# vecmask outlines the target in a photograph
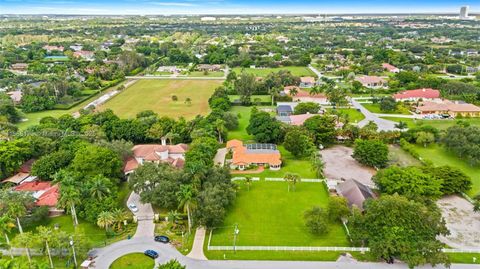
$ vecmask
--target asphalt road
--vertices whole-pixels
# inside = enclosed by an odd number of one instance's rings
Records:
[[[392,121],[380,118],[380,117],[369,111],[363,106],[358,102],[352,98],[351,102],[354,107],[354,108],[359,109],[362,114],[364,114],[365,118],[357,124],[360,128],[366,125],[371,121],[375,122],[376,123],[378,127],[378,131],[391,131],[396,129],[395,126],[396,123]]]

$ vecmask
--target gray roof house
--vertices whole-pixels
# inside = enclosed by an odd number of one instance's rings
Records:
[[[276,111],[277,109],[277,115],[280,116],[291,116],[289,115],[293,114],[293,110],[291,106],[289,105],[278,105]]]
[[[347,200],[350,207],[354,205],[362,211],[364,210],[363,205],[364,201],[370,198],[375,199],[376,197],[375,193],[367,186],[353,179],[349,179],[341,183],[336,186],[337,193],[341,196],[345,197]]]

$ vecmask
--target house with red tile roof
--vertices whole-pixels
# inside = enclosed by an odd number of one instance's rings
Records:
[[[401,70],[396,67],[388,63],[384,63],[383,62],[382,67],[389,72],[394,73],[399,73],[400,71]]]
[[[432,101],[439,100],[440,98],[440,91],[438,90],[433,89],[429,88],[424,88],[422,89],[406,90],[393,95],[393,98],[397,101],[416,101],[421,100],[428,101],[426,100]]]
[[[151,144],[135,145],[132,150],[134,155],[126,160],[123,170],[126,176],[131,173],[139,166],[146,162],[161,163],[168,163],[174,167],[183,168],[185,161],[185,154],[188,149],[188,145],[184,144],[168,145],[166,143],[166,139],[162,137],[162,144]]]
[[[37,180],[37,177],[30,174],[32,165],[35,161],[35,159],[30,159],[22,164],[15,175],[3,180],[2,183],[9,183],[17,185],[21,184],[25,182],[31,182]]]
[[[21,184],[13,188],[14,191],[18,191],[27,192],[31,193],[35,200],[35,206],[45,206],[49,207],[49,211],[51,215],[58,215],[63,213],[63,210],[57,208],[57,204],[60,196],[59,184],[52,184],[52,182],[44,182],[36,180],[34,181],[21,183]]]
[[[421,105],[416,108],[416,113],[424,115],[432,115],[430,114],[445,116],[453,117],[454,118],[459,116],[466,117],[480,117],[480,107],[467,103],[457,101],[443,100],[442,101],[436,102],[427,101],[422,103]]]
[[[267,167],[268,166],[270,170],[279,170],[282,164],[280,151],[276,149],[276,145],[272,144],[248,144],[244,145],[242,141],[236,139],[228,141],[226,147],[232,154],[232,158],[230,161],[230,169],[236,169],[243,170],[247,169],[251,166],[254,165]]]
[[[320,104],[325,104],[323,105],[329,104],[327,97],[322,93],[315,94],[311,95],[309,90],[302,89],[296,86],[287,86],[285,87],[284,88],[284,93],[291,97],[292,97],[292,101],[297,102],[314,102]],[[292,93],[292,89],[294,93],[296,89],[296,94]]]
[[[359,82],[365,87],[374,89],[383,88],[387,87],[387,81],[384,79],[380,77],[376,76],[360,76],[362,77],[357,77],[355,80]]]
[[[282,122],[290,125],[299,126],[303,125],[306,120],[314,116],[318,115],[319,114],[314,114],[306,113],[308,114],[303,114],[284,116],[280,116],[276,117],[276,119]]]

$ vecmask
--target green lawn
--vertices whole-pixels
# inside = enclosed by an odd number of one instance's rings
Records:
[[[216,72],[207,72],[209,73],[205,75],[205,73],[201,71],[194,71],[187,74],[188,77],[222,77],[224,76],[224,72],[220,71]]]
[[[333,251],[329,252],[325,251],[260,251],[238,251],[235,253],[232,251],[207,251],[206,247],[204,252],[206,256],[209,260],[220,260],[224,259],[233,260],[268,260],[291,261],[336,261],[342,253]]]
[[[71,114],[78,111],[91,102],[102,95],[112,90],[116,89],[120,86],[118,85],[110,88],[104,91],[98,93],[75,106],[69,109],[65,110],[58,110],[60,109],[53,110],[49,110],[24,114],[26,121],[22,121],[16,125],[22,130],[39,123],[40,119],[49,116],[55,117],[59,117],[65,114]]]
[[[380,106],[381,105],[377,104],[366,103],[361,105],[366,108],[366,109],[373,113],[388,114],[394,114],[411,115],[411,114],[407,108],[399,105],[395,111],[388,111],[390,112],[381,111]]]
[[[452,120],[448,119],[442,120],[422,120],[406,118],[390,117],[380,117],[382,118],[393,121],[398,122],[402,121],[408,124],[409,129],[418,125],[428,125],[437,128],[441,130],[444,130],[454,125],[459,121],[464,121],[469,123],[473,126],[479,126],[480,128],[480,118],[476,118]]]
[[[145,269],[154,268],[155,264],[155,262],[153,259],[146,256],[142,253],[132,253],[121,257],[116,260],[111,264],[110,269]]]
[[[255,102],[255,99],[259,98],[261,102],[271,102],[271,96],[269,95],[252,95],[251,97],[251,101],[254,102]],[[235,101],[240,99],[240,96],[238,95],[229,95],[229,98],[231,102]]]
[[[470,197],[480,193],[480,167],[475,167],[471,166],[464,160],[460,158],[449,152],[439,145],[435,144],[425,148],[418,145],[415,146],[417,151],[422,158],[432,161],[436,166],[444,165],[448,165],[456,167],[460,169],[472,178],[472,189],[467,193]]]
[[[254,141],[254,137],[248,134],[247,133],[246,129],[249,123],[252,106],[249,107],[245,106],[233,106],[230,110],[230,112],[239,115],[239,125],[237,129],[228,132],[228,138],[229,140],[233,139],[237,139],[242,140],[245,142],[251,141],[250,142]],[[265,108],[274,108],[272,107],[263,106],[261,107],[257,107],[258,109]]]
[[[454,263],[476,264],[479,264],[480,266],[480,253],[450,253],[446,254],[449,256],[451,262]],[[473,258],[476,258],[476,261],[474,262],[473,263]]]
[[[359,122],[360,121],[364,119],[365,117],[362,113],[358,111],[354,108],[339,108],[341,109],[336,109],[336,111],[344,114],[348,114],[350,122],[353,123]],[[326,110],[332,112],[333,110],[334,109],[330,108]]]
[[[240,181],[236,200],[229,212],[222,226],[214,230],[212,238],[211,245],[232,245],[234,224],[237,224],[240,231],[237,240],[238,245],[247,246],[252,245],[263,246],[348,246],[347,237],[341,223],[331,223],[329,232],[325,235],[319,236],[312,235],[304,224],[303,217],[304,211],[316,206],[326,207],[329,195],[323,183],[298,183],[295,191],[288,192],[286,182],[267,182],[262,180],[251,184],[249,192],[244,183]]]
[[[288,67],[270,68],[264,68],[262,69],[258,68],[254,69],[250,68],[246,68],[236,67],[232,69],[237,75],[243,72],[249,73],[253,74],[258,77],[266,77],[269,73],[281,71],[279,70],[286,70],[290,71],[293,75],[301,77],[304,76],[309,76],[316,77],[316,76],[308,67],[298,66],[286,66]]]
[[[100,109],[111,109],[119,116],[125,118],[131,118],[135,117],[137,113],[146,110],[152,110],[162,116],[167,116],[177,118],[181,116],[191,119],[200,114],[205,115],[210,111],[208,103],[208,99],[216,88],[221,85],[222,81],[200,80],[140,80],[104,104]],[[191,99],[191,104],[185,104],[186,97]],[[177,101],[172,100],[173,95],[178,97]]]
[[[401,148],[399,146],[389,145],[389,160],[390,164],[393,164],[401,167],[412,166],[421,166],[422,164],[420,161],[416,159],[408,153],[406,152]]]

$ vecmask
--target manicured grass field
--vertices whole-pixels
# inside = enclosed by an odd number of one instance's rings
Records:
[[[366,109],[373,113],[388,114],[394,114],[411,115],[407,108],[404,107],[399,105],[395,111],[388,112],[382,111],[381,112],[380,106],[379,104],[375,104],[365,103],[367,104],[362,104]]]
[[[479,264],[480,267],[480,253],[449,253],[447,254],[449,257],[451,262],[454,263],[477,264]],[[473,258],[476,258],[476,261],[474,262],[473,263]]]
[[[60,109],[53,110],[49,110],[37,112],[29,113],[25,113],[24,116],[27,120],[21,122],[17,124],[18,128],[22,130],[34,125],[39,124],[40,120],[41,119],[49,116],[57,118],[65,114],[71,114],[78,111],[91,102],[102,95],[108,92],[118,88],[121,84],[120,85],[114,86],[108,89],[89,98],[75,106],[69,109],[65,110],[58,110]]]
[[[254,137],[248,134],[246,130],[246,129],[249,124],[250,117],[252,106],[249,107],[245,106],[235,106],[231,107],[230,112],[235,114],[239,116],[239,125],[237,129],[228,132],[228,138],[229,140],[233,139],[237,139],[242,140],[245,142],[251,141],[250,142],[254,141]],[[259,107],[256,108],[260,109],[265,108],[269,108],[273,109],[273,107],[263,106]]]
[[[452,120],[448,119],[442,120],[419,120],[406,118],[390,117],[382,117],[382,118],[393,121],[398,122],[402,121],[406,123],[407,123],[408,127],[411,128],[416,126],[420,124],[427,125],[437,128],[441,130],[444,130],[454,125],[459,121],[463,121],[467,122],[471,125],[474,126],[479,126],[480,128],[480,118],[460,119]]]
[[[238,251],[235,253],[232,251],[207,251],[206,247],[204,252],[206,256],[209,260],[220,260],[224,259],[233,260],[268,260],[291,261],[336,261],[342,253],[333,251],[329,252],[325,251],[261,251]]]
[[[204,115],[209,112],[208,99],[216,88],[221,85],[221,81],[199,80],[141,80],[114,97],[102,106],[101,109],[111,109],[119,116],[125,118],[131,118],[135,117],[137,113],[146,110],[152,110],[162,116],[167,116],[177,118],[181,116],[191,119],[200,114]],[[185,103],[186,98],[191,98],[191,104]],[[178,97],[177,101],[172,100],[173,95]]]
[[[480,193],[480,167],[470,166],[466,161],[461,159],[453,154],[454,153],[449,152],[439,145],[435,144],[425,148],[416,144],[416,149],[422,158],[432,161],[436,165],[448,165],[456,167],[460,169],[465,173],[471,177],[473,185],[471,190],[467,194],[472,197]]]
[[[304,211],[316,206],[326,207],[329,195],[323,183],[298,183],[295,191],[288,192],[288,184],[284,182],[274,182],[258,181],[251,184],[249,192],[244,182],[239,182],[239,189],[235,203],[229,212],[222,227],[214,230],[212,238],[211,245],[232,245],[234,224],[238,224],[239,232],[237,239],[237,244],[243,246],[348,246],[347,237],[340,223],[333,223],[329,225],[330,231],[325,235],[317,236],[310,233],[304,223],[303,218]]]
[[[121,257],[116,260],[111,264],[110,269],[147,269],[154,268],[155,264],[154,260],[146,256],[142,253],[132,253]]]
[[[364,119],[365,117],[362,113],[358,111],[354,108],[339,108],[341,109],[336,109],[336,111],[344,114],[348,114],[350,122],[353,123],[359,122],[360,121]],[[334,110],[330,108],[326,110],[333,112],[332,111]]]
[[[245,68],[237,67],[233,68],[233,70],[237,75],[243,72],[249,73],[253,74],[258,77],[264,77],[273,72],[277,72],[281,70],[286,70],[290,71],[293,75],[298,76],[310,76],[315,77],[315,75],[308,67],[296,66],[286,66],[288,67],[270,68],[265,68],[261,69],[259,68],[254,69],[250,68]]]

